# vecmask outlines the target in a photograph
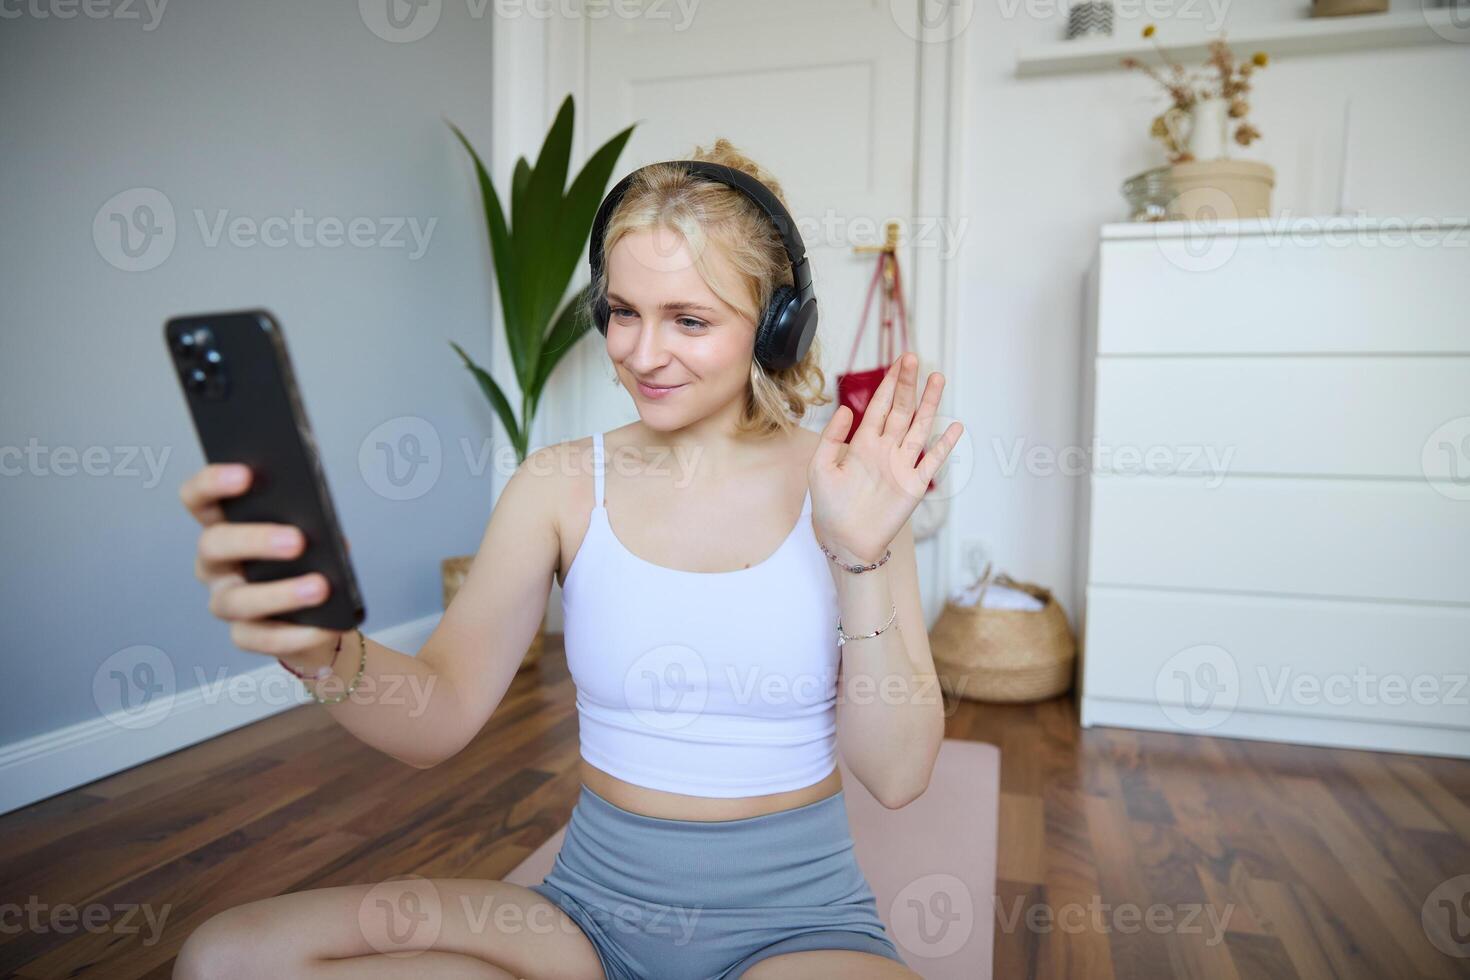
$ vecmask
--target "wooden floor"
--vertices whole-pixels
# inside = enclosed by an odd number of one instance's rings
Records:
[[[1102,729],[1081,732],[1070,700],[1006,708],[963,702],[948,706],[948,736],[996,743],[1003,757],[995,977],[1243,977],[1470,977],[1470,959],[1454,959],[1431,946],[1420,918],[1427,897],[1443,880],[1470,873],[1470,762]],[[555,637],[539,665],[522,672],[490,726],[459,756],[432,771],[413,770],[367,749],[311,707],[299,709],[0,818],[0,977],[166,977],[180,943],[218,909],[281,892],[413,874],[500,878],[567,820],[577,795],[575,694]],[[67,904],[113,918],[111,926],[83,930],[76,920],[47,920]],[[29,904],[45,914],[14,911]]]

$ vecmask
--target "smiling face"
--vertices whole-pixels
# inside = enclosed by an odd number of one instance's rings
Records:
[[[605,345],[620,380],[633,398],[643,423],[658,431],[672,431],[712,415],[740,411],[748,387],[755,340],[755,322],[717,297],[694,264],[694,256],[682,236],[666,227],[627,233],[618,240],[607,257],[609,319]],[[739,274],[712,243],[706,258],[720,282],[742,289]]]

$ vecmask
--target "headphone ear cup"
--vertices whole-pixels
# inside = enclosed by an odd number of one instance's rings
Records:
[[[793,287],[782,285],[775,289],[756,333],[755,358],[768,370],[778,370],[791,365],[783,362],[782,355],[788,345],[786,337],[793,319],[796,292]]]

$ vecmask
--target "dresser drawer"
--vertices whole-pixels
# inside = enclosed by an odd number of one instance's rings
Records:
[[[1101,358],[1097,361],[1094,466],[1104,471],[1139,472],[1151,455],[1153,471],[1204,474],[1227,472],[1335,476],[1373,476],[1470,480],[1470,450],[1460,444],[1470,433],[1470,358],[1386,357],[1227,357]]]
[[[1088,591],[1088,618],[1083,657],[1086,697],[1158,704],[1182,729],[1218,727],[1235,710],[1470,728],[1470,665],[1465,642],[1470,633],[1470,609],[1293,598],[1175,593],[1091,586]]]
[[[1437,244],[1392,247],[1361,244],[1294,244],[1291,235],[1243,235],[1210,244],[1178,238],[1107,241],[1100,255],[1098,337],[1099,354],[1363,352],[1470,353],[1470,231],[1459,226],[1431,233]]]
[[[1090,584],[1146,586],[1394,600],[1470,603],[1470,501],[1448,498],[1425,482],[1229,476],[1219,483],[1208,478],[1096,474],[1091,477]]]

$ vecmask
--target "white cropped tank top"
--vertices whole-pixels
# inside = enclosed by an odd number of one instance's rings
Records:
[[[565,655],[577,690],[581,756],[594,766],[628,782],[668,792],[707,797],[742,797],[794,790],[822,780],[836,767],[837,594],[810,522],[811,498],[808,490],[796,525],[773,553],[752,567],[726,572],[691,572],[654,564],[628,551],[612,530],[605,505],[602,433],[593,434],[594,503],[585,537],[563,581]]]

